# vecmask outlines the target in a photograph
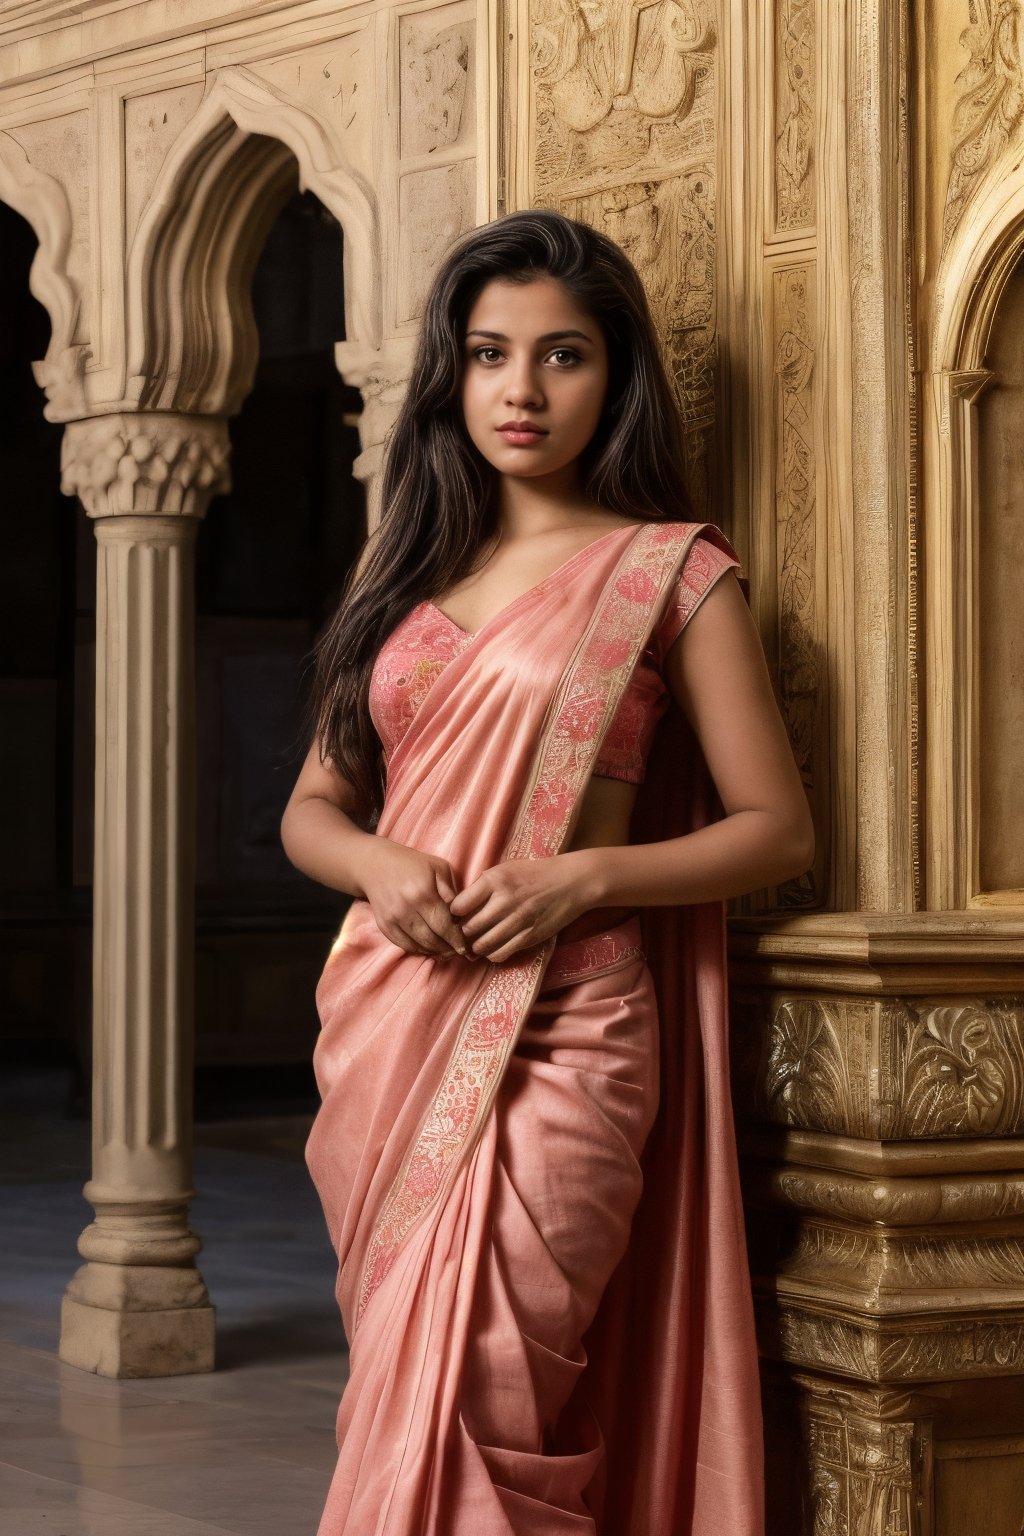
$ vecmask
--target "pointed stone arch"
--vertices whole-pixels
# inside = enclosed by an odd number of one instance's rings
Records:
[[[82,371],[90,349],[73,341],[82,301],[68,273],[68,255],[72,234],[72,213],[64,190],[56,179],[33,166],[24,149],[10,133],[0,132],[0,199],[26,219],[39,243],[29,271],[29,290],[46,310],[51,322],[51,337],[45,358],[32,363],[35,380],[49,397],[44,413],[50,420],[62,420],[85,411]]]
[[[989,170],[964,213],[939,265],[935,290],[932,366],[935,371],[973,370],[982,367],[992,320],[1008,276],[1024,251],[1024,147],[1018,146],[1016,156],[1000,158]]]
[[[350,165],[333,131],[309,111],[244,68],[231,67],[218,73],[198,110],[165,159],[134,236],[127,261],[126,400],[142,410],[173,410],[205,415],[235,414],[251,386],[259,349],[248,291],[252,270],[271,225],[296,184],[312,191],[344,229],[346,341],[338,344],[339,364],[348,350],[362,356],[380,349],[383,328],[379,220],[375,191]]]

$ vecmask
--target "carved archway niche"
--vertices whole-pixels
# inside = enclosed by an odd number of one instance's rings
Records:
[[[259,352],[250,294],[255,263],[278,213],[296,189],[310,190],[337,219],[345,234],[344,300],[346,339],[335,345],[335,360],[346,381],[363,391],[364,409],[360,419],[361,447],[353,472],[366,485],[371,524],[376,520],[376,484],[384,437],[398,404],[412,359],[409,338],[383,342],[380,223],[376,191],[350,164],[338,137],[311,112],[241,67],[219,71],[197,111],[166,158],[142,214],[129,251],[126,270],[125,409],[135,412],[180,412],[191,417],[224,418],[237,413],[252,386]]]
[[[1024,717],[1009,675],[1019,653],[1020,592],[1011,606],[1003,600],[1013,572],[1006,564],[1012,550],[1024,551],[1024,524],[1013,532],[1011,507],[997,508],[999,416],[1016,407],[1006,393],[1019,394],[1020,432],[1024,432],[1024,384],[1012,385],[1005,372],[1012,346],[1006,329],[1013,315],[1024,320],[1024,164],[995,166],[961,218],[943,257],[936,284],[927,433],[923,444],[926,493],[924,502],[925,604],[921,665],[925,714],[924,888],[930,910],[1003,909],[1016,915],[1024,904],[1024,802],[1007,791],[1024,773]],[[1017,564],[1016,581],[1024,580],[1024,566]]]

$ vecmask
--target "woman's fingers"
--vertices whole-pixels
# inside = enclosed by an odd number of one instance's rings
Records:
[[[457,893],[457,888],[453,873],[449,864],[442,860],[437,860],[433,865],[436,887],[446,903],[450,903],[455,897]]]
[[[467,946],[460,929],[452,918],[446,903],[435,903],[422,914],[431,931],[439,941],[442,952],[447,953],[454,951],[463,955],[467,953]]]
[[[435,872],[435,879],[442,901],[431,909],[430,921],[436,932],[458,953],[464,955],[468,953],[467,946],[461,927],[451,913],[449,904],[455,893],[454,882],[442,872]]]
[[[460,923],[473,916],[493,897],[490,885],[482,876],[458,893],[451,901],[451,911]]]
[[[462,919],[460,925],[463,936],[468,943],[472,943],[478,938],[483,936],[487,931],[504,918],[511,916],[505,902],[501,902],[496,896],[492,895],[487,899],[486,903],[470,916]]]
[[[425,903],[418,909],[412,910],[402,915],[402,925],[419,946],[422,952],[435,955],[447,955],[452,953],[455,947],[444,933],[444,922],[441,916],[442,911],[447,917],[447,908],[436,902],[432,904]]]
[[[494,958],[497,951],[508,942],[517,938],[522,940],[519,948],[538,941],[532,937],[532,926],[519,914],[510,914],[486,926],[476,939],[471,941],[471,952],[474,956]]]

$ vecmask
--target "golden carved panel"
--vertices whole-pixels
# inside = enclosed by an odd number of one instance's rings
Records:
[[[972,1305],[1024,1307],[1024,1244],[1019,1237],[992,1235],[971,1237],[955,1234],[935,1237],[876,1229],[856,1231],[819,1222],[803,1223],[795,1244],[776,1268],[782,1294],[812,1293],[827,1299],[830,1305],[852,1305],[875,1316],[898,1315],[943,1307],[952,1310],[962,1306],[965,1294],[970,1292]]]
[[[756,1308],[761,1352],[806,1368],[837,1373],[864,1381],[883,1383],[925,1383],[938,1380],[1010,1375],[1024,1371],[1024,1311],[1019,1307],[998,1315],[880,1321],[802,1307],[783,1300],[758,1298]]]
[[[770,1001],[741,992],[733,997],[739,1043],[733,1064],[740,1090],[758,1118],[780,1125],[869,1138],[1009,1136],[1024,1133],[1024,996],[883,999],[775,993]]]
[[[818,611],[818,454],[815,406],[816,323],[815,262],[804,261],[791,266],[775,267],[770,274],[774,435],[773,448],[776,572],[778,600],[778,697],[801,776],[814,805],[818,847],[815,865],[801,877],[779,888],[778,903],[786,908],[817,905],[821,899],[821,864],[827,841],[828,794],[822,771],[825,682],[822,665],[823,649],[817,634],[823,622]]]
[[[810,1462],[810,1530],[817,1536],[853,1536],[854,1532],[872,1536],[912,1536],[917,1529],[913,1458],[916,1426],[911,1422],[895,1422],[860,1416],[813,1398],[805,1407],[805,1421]]]
[[[716,25],[712,0],[656,0],[646,5],[579,6],[570,0],[535,0],[531,10],[531,60],[534,94],[535,192],[543,194],[583,185],[596,176],[608,184],[625,174],[663,179],[667,171],[707,156],[714,143]]]
[[[816,0],[776,0],[774,46],[774,224],[776,232],[789,234],[813,228],[816,216],[816,183],[814,158],[815,104],[817,81],[816,38]]]

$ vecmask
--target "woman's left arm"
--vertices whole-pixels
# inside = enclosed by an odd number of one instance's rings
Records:
[[[663,676],[694,729],[726,814],[722,819],[681,837],[653,843],[581,848],[542,859],[506,861],[486,871],[454,898],[449,907],[474,954],[500,961],[543,940],[591,908],[679,905],[717,900],[774,885],[805,872],[814,857],[814,831],[808,803],[775,699],[757,629],[734,575],[726,571],[704,597],[667,653]]]
[[[592,906],[687,904],[720,899],[775,885],[806,871],[814,857],[814,830],[808,802],[777,705],[756,626],[736,579],[726,572],[703,599],[665,656],[664,680],[694,729],[726,814],[724,818],[687,835],[662,842],[579,851],[566,857],[581,857],[580,874]]]

